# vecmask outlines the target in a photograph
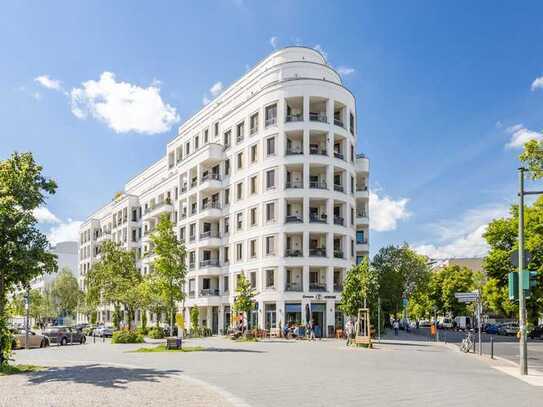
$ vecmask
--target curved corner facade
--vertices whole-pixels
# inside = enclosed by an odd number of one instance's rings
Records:
[[[215,333],[225,332],[230,324],[238,276],[244,274],[257,292],[255,309],[249,317],[250,325],[266,329],[275,328],[287,322],[305,322],[309,310],[325,336],[343,327],[343,315],[338,309],[343,280],[348,269],[368,254],[368,188],[369,166],[367,157],[356,153],[357,121],[355,98],[342,84],[339,76],[316,50],[300,47],[289,47],[271,54],[217,98],[181,126],[175,139],[168,143],[165,157],[128,182],[123,193],[88,219],[81,229],[80,268],[83,283],[84,275],[100,257],[100,244],[105,239],[112,239],[136,251],[141,272],[146,275],[152,268],[153,248],[149,238],[161,213],[170,213],[179,238],[185,242],[187,253],[187,276],[185,310],[187,324],[189,308],[198,307],[201,325],[208,326]],[[98,318],[107,322],[112,314],[105,308]]]

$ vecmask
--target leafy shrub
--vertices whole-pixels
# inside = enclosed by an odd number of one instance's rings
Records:
[[[114,331],[112,338],[112,343],[120,344],[133,343],[143,343],[144,341],[143,335],[140,334],[134,331],[124,330],[119,331]]]
[[[139,327],[136,329],[136,333],[140,334],[140,335],[144,336],[148,334],[149,330],[148,328]]]
[[[160,339],[164,338],[164,333],[162,329],[160,328],[154,327],[148,330],[148,336],[153,339]]]

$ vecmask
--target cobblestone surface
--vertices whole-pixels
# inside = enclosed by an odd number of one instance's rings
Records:
[[[88,344],[83,346],[63,347],[18,352],[17,357],[18,362],[26,362],[55,364],[59,361],[85,361],[89,363],[112,362],[137,366],[147,369],[180,371],[181,376],[194,378],[212,385],[210,393],[222,389],[228,393],[216,393],[227,397],[230,393],[236,397],[228,399],[234,404],[247,404],[255,406],[284,406],[288,405],[307,406],[419,406],[423,405],[442,406],[475,405],[508,406],[540,406],[543,398],[543,388],[532,386],[495,369],[475,357],[422,341],[404,341],[400,338],[378,345],[375,350],[347,348],[343,342],[332,340],[309,342],[274,340],[256,343],[238,343],[222,338],[189,341],[191,345],[205,345],[207,351],[188,353],[127,353],[133,345]],[[99,398],[101,388],[95,386],[93,391]]]

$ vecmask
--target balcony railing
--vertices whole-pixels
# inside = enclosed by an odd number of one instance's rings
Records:
[[[195,235],[191,235],[190,237],[189,235],[189,242],[194,242],[196,240],[196,236]]]
[[[310,214],[310,222],[313,223],[327,223],[327,215],[325,214],[318,215],[316,214]]]
[[[303,257],[303,253],[301,250],[297,249],[286,249],[285,252],[285,257]]]
[[[265,120],[265,126],[267,127],[271,126],[276,125],[277,121],[277,117],[270,117]]]
[[[155,210],[172,204],[170,199],[165,199],[165,200],[148,207],[145,211],[145,214],[147,214]],[[118,225],[121,225],[122,223],[123,222],[119,221]]]
[[[218,259],[211,259],[207,260],[204,260],[200,261],[199,266],[200,264],[200,268],[211,267],[220,267],[220,264]]]
[[[286,215],[285,223],[303,223],[303,217],[299,215],[288,215],[287,217]]]
[[[334,216],[334,223],[335,225],[339,225],[343,226],[344,224],[344,218],[339,216]]]
[[[357,245],[366,244],[368,244],[368,240],[366,239],[357,239],[356,242]]]
[[[188,268],[190,270],[194,270],[195,268],[195,263],[189,263]]]
[[[334,250],[334,257],[337,258],[344,258],[344,255],[343,251],[339,250]]]
[[[368,189],[367,185],[363,185],[365,186],[358,186],[356,187],[356,191],[367,191]]]
[[[312,291],[325,292],[326,290],[326,284],[322,283],[310,283],[309,290]]]
[[[221,178],[219,174],[211,173],[209,173],[201,177],[201,182],[204,182],[208,180],[214,180],[221,181]]]
[[[345,128],[344,122],[342,120],[335,118],[334,119],[334,123],[335,125],[340,127]]]
[[[215,238],[220,238],[219,232],[217,231],[208,231],[200,233],[200,239]]]
[[[367,213],[363,211],[364,212],[357,212],[356,215],[358,218],[363,218],[367,217]]]
[[[340,159],[344,160],[344,155],[340,152],[334,151],[334,157]]]
[[[310,181],[310,188],[315,189],[327,189],[327,186],[326,181]]]
[[[287,115],[285,121],[288,122],[298,122],[303,121],[303,116],[300,112],[300,114],[295,114]]]
[[[326,113],[324,112],[310,112],[309,115],[310,122],[311,121],[326,123],[328,122]]]
[[[303,154],[303,150],[300,148],[287,148],[286,153],[286,155],[301,155]]]
[[[344,192],[344,188],[343,186],[338,184],[334,184],[334,190],[340,192]]]
[[[201,210],[212,209],[221,209],[221,206],[219,202],[215,201],[211,201],[211,202],[202,203],[201,208]]]
[[[200,296],[204,297],[209,296],[219,296],[220,294],[219,289],[204,289],[200,290]]]
[[[236,143],[239,143],[243,141],[244,139],[244,135],[238,135],[236,138]]]
[[[363,153],[357,153],[356,156],[357,159],[361,159],[366,158],[366,155]]]
[[[341,292],[343,288],[343,285],[342,284],[334,283],[334,287],[333,288],[335,292]]]
[[[313,155],[321,155],[326,156],[328,155],[327,152],[326,148],[322,148],[316,147],[312,146],[314,147],[310,147],[310,154]]]
[[[309,255],[312,257],[326,257],[326,249],[324,248],[312,248],[314,249],[309,249]]]
[[[258,131],[258,127],[252,127],[254,128],[250,128],[249,134],[252,135],[257,133]]]
[[[189,291],[189,298],[195,298],[195,291],[191,290],[193,291]]]
[[[285,288],[286,291],[302,291],[302,285],[301,283],[287,282]]]
[[[195,188],[198,185],[197,180],[198,179],[193,179],[191,182],[191,188]]]
[[[301,181],[287,181],[286,184],[286,189],[299,189],[303,188],[303,182]]]

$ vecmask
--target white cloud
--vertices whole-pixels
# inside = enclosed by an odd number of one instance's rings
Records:
[[[506,145],[506,147],[511,149],[516,148],[522,148],[528,141],[533,140],[539,140],[543,139],[543,134],[538,132],[532,131],[526,128],[522,124],[518,124],[507,128],[507,133],[511,134],[511,139]]]
[[[507,216],[508,212],[508,207],[504,205],[493,205],[469,210],[465,212],[461,218],[449,221],[446,221],[431,225],[436,243],[424,243],[414,246],[415,251],[434,259],[440,259],[470,257],[483,257],[488,252],[488,246],[483,236],[490,221],[496,218]]]
[[[320,52],[323,56],[326,61],[328,59],[328,55],[326,51],[322,48],[320,44],[318,44],[314,46],[314,49]]]
[[[538,89],[543,89],[543,76],[536,78],[532,83],[531,85],[531,89],[532,91],[536,91]]]
[[[353,74],[355,71],[355,69],[351,67],[343,66],[339,66],[337,69],[337,71],[340,75],[345,76]]]
[[[219,82],[214,83],[210,89],[209,90],[211,94],[213,97],[217,97],[222,91],[223,89],[223,85],[221,81],[217,81]]]
[[[279,40],[279,37],[275,36],[272,36],[269,41],[271,46],[275,49],[277,48]]]
[[[117,82],[113,73],[109,72],[103,72],[98,81],[90,80],[82,83],[82,87],[72,89],[70,95],[72,113],[81,120],[90,116],[106,124],[117,133],[135,132],[145,134],[156,134],[169,131],[173,125],[179,121],[179,116],[174,108],[163,101],[160,95],[160,89],[155,80],[151,86],[145,88],[125,82]]]
[[[42,86],[48,89],[60,91],[63,91],[62,84],[59,80],[57,80],[51,78],[47,75],[42,75],[35,78],[34,81],[38,83]]]
[[[48,208],[44,207],[39,207],[35,209],[34,208],[33,214],[36,219],[38,223],[51,224],[57,224],[61,222],[59,218],[51,212]]]
[[[376,192],[370,191],[369,195],[370,229],[381,232],[384,231],[388,231],[396,229],[399,221],[406,219],[410,216],[410,214],[407,209],[408,198],[403,198],[398,200],[394,200],[387,196],[379,197]]]
[[[205,93],[202,99],[202,104],[205,105],[210,104],[211,100],[215,98],[221,94],[223,90],[223,85],[221,81],[217,81],[219,82],[216,82],[210,87],[209,92],[211,95],[210,97],[206,94]]]
[[[47,234],[47,237],[51,245],[55,245],[60,242],[67,241],[79,241],[79,229],[83,222],[81,221],[74,221],[69,218],[67,222],[62,222],[57,225],[52,227]]]

